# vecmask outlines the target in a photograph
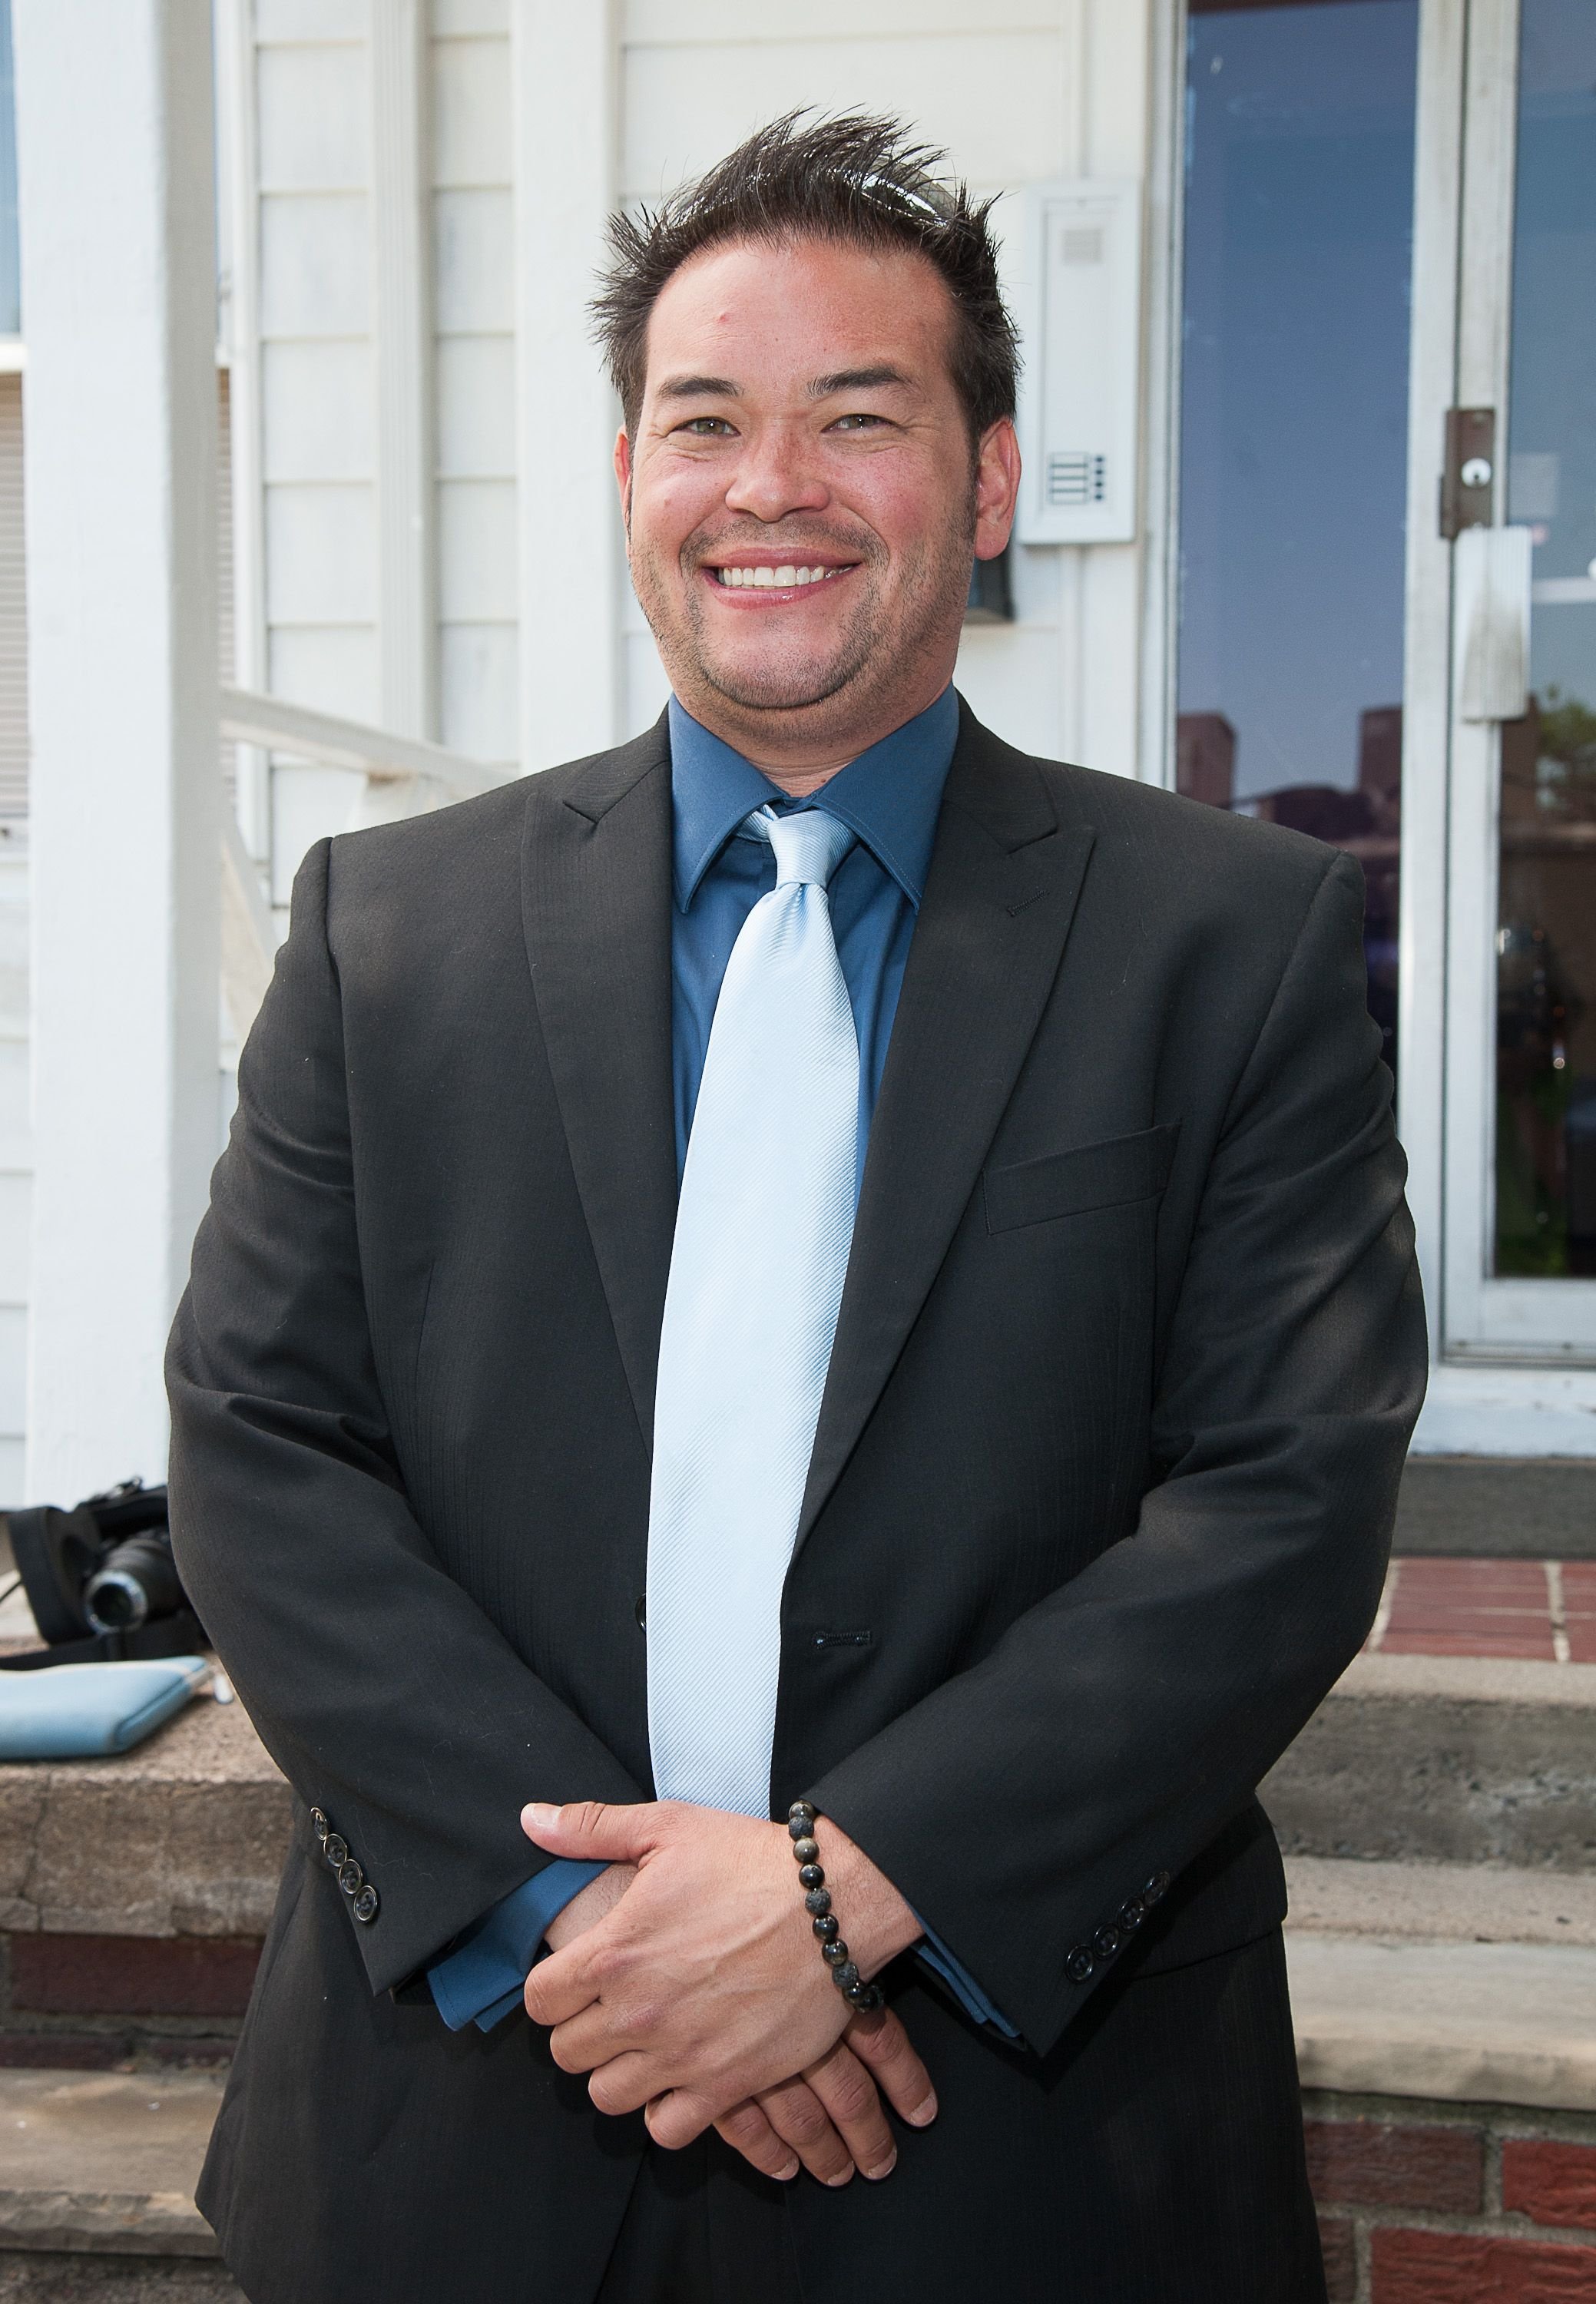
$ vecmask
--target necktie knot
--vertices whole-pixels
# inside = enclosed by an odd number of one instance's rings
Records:
[[[762,808],[746,818],[746,828],[769,843],[774,853],[777,886],[797,883],[825,886],[855,840],[850,827],[819,808],[782,816]]]

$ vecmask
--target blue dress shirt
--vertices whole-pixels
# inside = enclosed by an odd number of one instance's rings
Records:
[[[674,871],[672,1053],[678,1178],[683,1167],[717,1003],[733,945],[751,909],[776,883],[770,844],[737,832],[748,814],[767,803],[783,814],[818,805],[853,830],[856,841],[833,873],[828,890],[834,934],[855,1021],[861,1058],[859,1153],[861,1173],[958,724],[958,699],[950,686],[931,707],[855,759],[811,798],[794,800],[671,699],[668,710],[672,772]],[[486,2030],[520,2003],[522,1986],[553,1917],[604,1867],[557,1859],[486,1914],[429,1973],[436,2003],[452,2029],[473,2021]],[[951,1953],[929,1932],[919,1952],[972,2017],[1017,2037]]]

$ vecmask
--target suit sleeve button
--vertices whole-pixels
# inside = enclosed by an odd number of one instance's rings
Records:
[[[337,1876],[340,1888],[345,1895],[353,1899],[363,1885],[364,1877],[361,1867],[352,1858],[341,1867]]]
[[[1093,1949],[1099,1960],[1105,1962],[1114,1959],[1123,1947],[1125,1939],[1117,1928],[1110,1926],[1098,1929],[1093,1937]]]
[[[1126,1933],[1133,1932],[1141,1926],[1146,1916],[1145,1907],[1139,1898],[1133,1898],[1121,1907],[1117,1916],[1117,1926]]]
[[[359,1893],[354,1897],[352,1909],[356,1920],[363,1924],[369,1924],[377,1916],[379,1905],[378,1892],[368,1881],[360,1890]]]
[[[348,1857],[349,1851],[346,1841],[339,1834],[332,1833],[326,1839],[324,1850],[326,1859],[330,1868],[335,1872],[341,1868]]]
[[[1096,1962],[1092,1951],[1082,1943],[1073,1948],[1066,1958],[1065,1971],[1068,1980],[1078,1985],[1089,1982],[1095,1972]]]
[[[327,1820],[323,1811],[317,1808],[312,1808],[310,1812],[310,1821],[318,1842],[324,1844],[328,1835],[329,1828]]]
[[[1171,1884],[1171,1876],[1166,1871],[1159,1871],[1150,1876],[1141,1892],[1141,1899],[1144,1905],[1150,1906],[1159,1902],[1167,1893]]]

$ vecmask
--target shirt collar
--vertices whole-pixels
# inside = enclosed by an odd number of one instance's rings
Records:
[[[918,911],[930,863],[941,799],[957,735],[959,701],[951,684],[931,706],[855,758],[810,799],[793,804],[768,777],[687,713],[673,695],[668,707],[672,775],[675,891],[680,910],[687,911],[707,870],[748,813],[768,802],[786,810],[818,805],[852,828]]]

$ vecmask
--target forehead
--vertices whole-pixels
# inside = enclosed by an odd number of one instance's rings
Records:
[[[946,284],[930,261],[912,249],[891,246],[877,249],[804,238],[776,242],[741,241],[711,247],[691,258],[669,278],[651,310],[648,335],[648,381],[683,370],[713,374],[741,384],[815,376],[888,360],[926,378],[945,376],[953,305]]]

